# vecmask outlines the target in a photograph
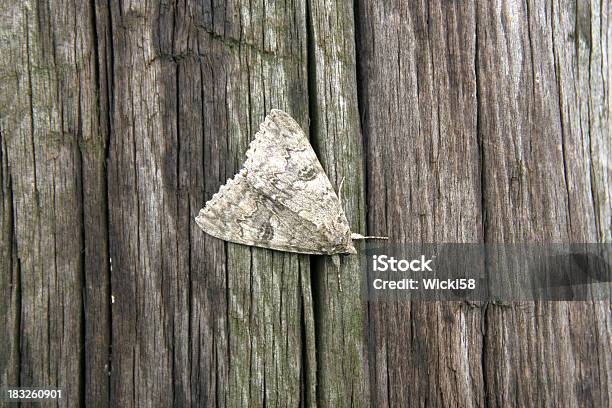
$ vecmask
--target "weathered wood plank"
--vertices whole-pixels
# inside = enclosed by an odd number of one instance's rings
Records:
[[[237,3],[235,13],[226,15],[221,32],[217,23],[198,33],[198,49],[205,55],[210,48],[215,54],[202,69],[202,87],[206,100],[205,115],[210,118],[204,131],[206,144],[212,145],[205,159],[206,200],[229,178],[233,176],[244,160],[244,154],[260,123],[271,108],[280,108],[293,115],[307,132],[307,99],[305,6],[303,2],[265,2],[260,4]],[[226,252],[227,294],[228,356],[224,366],[227,384],[223,397],[227,406],[315,405],[315,358],[311,344],[314,343],[312,302],[310,292],[310,269],[308,257],[225,243]],[[194,206],[194,216],[203,204],[202,200]]]
[[[90,221],[104,213],[105,194],[102,185],[104,153],[90,157],[91,142],[98,139],[98,98],[95,74],[97,62],[93,49],[94,37],[89,3],[56,1],[49,5],[33,2],[3,4],[0,14],[3,22],[1,75],[3,79],[2,96],[3,174],[10,183],[2,185],[9,188],[13,221],[10,260],[14,272],[7,275],[17,287],[10,298],[14,303],[17,296],[20,305],[13,303],[13,324],[19,324],[19,379],[7,384],[37,387],[62,388],[65,396],[57,405],[68,406],[84,402],[87,391],[104,405],[107,377],[105,369],[108,337],[104,311],[108,301],[102,290],[85,290],[85,296],[95,293],[99,301],[88,302],[84,311],[83,287],[86,273],[96,282],[105,280],[104,253],[100,265],[94,256],[99,250],[92,242],[101,239],[103,248],[106,234],[103,217],[97,232],[92,230]],[[83,254],[83,246],[92,258],[86,261]],[[85,362],[84,347],[92,359]],[[91,183],[97,173],[97,183]]]
[[[174,403],[184,403],[190,389],[185,388],[183,371],[174,372],[181,368],[187,358],[189,313],[185,306],[188,300],[184,293],[190,285],[184,267],[185,258],[179,255],[177,194],[176,159],[178,146],[177,123],[176,68],[171,58],[159,58],[161,46],[168,40],[167,31],[173,26],[157,25],[166,17],[160,4],[147,4],[143,2],[119,3],[111,2],[111,20],[113,86],[108,171],[110,253],[111,257],[112,316],[112,345],[111,406],[170,406]]]
[[[311,130],[312,142],[325,171],[337,189],[344,180],[340,194],[344,210],[352,230],[361,233],[365,233],[365,215],[363,153],[358,108],[356,76],[356,61],[354,35],[353,6],[351,2],[330,2],[323,0],[309,1],[309,81]],[[361,295],[364,277],[358,255],[341,257],[340,279],[338,283],[337,268],[329,257],[319,257],[313,264],[313,289],[315,294],[316,336],[318,379],[317,406],[367,406],[369,398],[366,322],[367,304]]]
[[[241,165],[248,143],[266,113],[274,107],[288,111],[307,129],[307,97],[305,8],[304,2],[213,3],[201,7],[193,4],[112,4],[112,17],[114,74],[113,125],[110,150],[109,185],[110,204],[113,304],[113,343],[112,404],[124,406],[154,405],[259,406],[271,404],[314,405],[315,357],[313,351],[313,322],[308,258],[224,243],[207,236],[192,221],[199,209]]]
[[[369,145],[368,158],[376,157],[379,162],[401,163],[396,152],[413,161],[406,168],[398,164],[386,166],[368,161],[369,194],[394,200],[370,200],[369,222],[379,225],[386,216],[411,234],[412,239],[428,242],[485,240],[489,242],[560,241],[594,242],[607,236],[607,225],[602,228],[594,211],[609,213],[609,172],[603,171],[610,155],[606,148],[609,143],[604,82],[598,78],[607,70],[605,52],[589,51],[589,86],[581,86],[571,77],[580,71],[578,58],[571,55],[582,46],[568,44],[569,33],[580,31],[582,17],[572,14],[572,7],[558,7],[563,12],[554,16],[549,5],[479,2],[475,8],[469,3],[441,9],[433,3],[412,12],[390,5],[377,7],[360,1],[358,13],[361,22],[359,48],[363,57],[364,131]],[[443,340],[451,356],[460,356],[467,343],[470,364],[462,364],[462,375],[444,376],[445,364],[416,377],[403,366],[409,362],[418,367],[418,360],[403,358],[395,342],[391,342],[393,360],[375,358],[377,400],[392,405],[409,397],[394,388],[405,379],[414,380],[410,396],[414,404],[446,404],[545,405],[606,405],[609,401],[610,383],[606,368],[610,365],[609,303],[556,304],[544,305],[521,305],[511,308],[490,307],[476,314],[462,344]],[[477,187],[462,186],[447,204],[434,195],[409,191],[434,186],[440,195],[455,190],[443,182],[461,173],[456,169],[443,170],[431,181],[423,169],[435,165],[436,133],[448,141],[471,140],[472,149],[459,153],[450,146],[439,146],[447,164],[461,157],[468,164],[481,162],[483,185],[484,236],[468,224],[479,225],[479,171],[469,171],[464,177]],[[390,333],[410,333],[410,338],[424,343],[418,350],[429,365],[446,354],[435,352],[437,340],[423,340],[431,330],[418,333],[427,326],[427,321],[417,321],[419,305],[412,304],[408,322],[385,332],[374,325],[376,345],[386,352]],[[609,13],[607,4],[590,7],[589,39],[608,44],[600,30]],[[402,132],[408,133],[403,142],[424,131],[425,139],[416,140],[417,149],[431,150],[424,160],[387,140]],[[455,119],[468,117],[468,121],[435,127],[445,119],[439,108],[454,100]],[[403,307],[395,306],[372,319],[397,319]],[[435,79],[434,89],[446,92],[438,100],[428,97],[428,76]],[[457,207],[472,215],[456,214],[445,219],[436,213]],[[442,27],[448,45],[436,48],[435,33]],[[589,114],[583,114],[583,122],[567,118],[590,110],[597,111],[595,127]],[[464,69],[466,79],[445,85],[445,70],[451,79]],[[412,81],[407,87],[420,97],[411,100],[402,93],[403,81]],[[414,106],[430,114],[426,124],[412,113]],[[468,379],[462,387],[476,392],[457,395],[454,386]],[[423,210],[403,224],[402,217],[419,206]],[[486,329],[484,338],[475,330],[480,319]],[[475,133],[481,146],[480,156],[474,155]],[[415,33],[416,41],[404,35],[406,27]],[[460,60],[461,64],[445,64],[445,58]],[[415,57],[404,61],[403,54],[411,51]],[[416,174],[414,179],[404,180],[413,168]],[[389,190],[399,178],[400,187]],[[440,320],[435,311],[427,317]],[[579,359],[588,361],[579,370]],[[457,233],[447,234],[450,225]],[[452,18],[457,10],[462,19]],[[426,207],[438,198],[433,208]]]
[[[611,189],[605,153],[611,151],[610,138],[604,136],[611,131],[606,128],[609,114],[604,111],[609,104],[600,93],[606,90],[602,82],[608,77],[606,72],[608,50],[598,48],[608,42],[609,33],[599,31],[608,25],[608,5],[604,3],[599,22],[593,21],[594,37],[591,41],[591,28],[588,6],[584,2],[564,1],[549,10],[550,20],[547,25],[551,38],[547,41],[553,54],[548,56],[548,63],[554,71],[558,100],[553,102],[558,105],[561,129],[560,138],[563,154],[564,171],[567,194],[569,239],[574,242],[610,241],[610,229],[601,220],[610,220],[611,201],[609,197]],[[593,123],[597,123],[591,138],[589,118],[592,110]],[[596,41],[593,62],[589,62],[592,41]],[[591,76],[593,83],[588,83]]]
[[[361,0],[331,4],[323,0],[179,2],[55,1],[0,5],[0,338],[0,385],[63,387],[62,406],[345,406],[434,406],[537,405],[608,406],[612,401],[612,315],[609,302],[542,303],[472,306],[457,303],[365,304],[359,295],[362,276],[356,256],[342,259],[340,293],[334,265],[328,257],[308,257],[225,243],[205,235],[193,222],[200,207],[241,166],[248,143],[271,107],[290,112],[308,133],[326,171],[336,187],[344,177],[343,204],[353,230],[364,233],[366,209],[369,234],[390,235],[394,242],[591,242],[612,240],[612,139],[610,131],[612,33],[608,0],[553,3],[504,1],[416,2]]]
[[[358,5],[358,41],[360,100],[364,134],[366,138],[368,223],[371,233],[379,234],[387,231],[393,242],[479,242],[483,240],[477,124],[475,6],[473,2],[420,2],[416,3],[360,1]],[[485,389],[481,361],[482,356],[481,309],[458,303],[374,303],[370,308],[372,405],[380,406],[483,406]]]
[[[15,386],[19,384],[20,370],[20,295],[19,266],[13,237],[14,233],[13,198],[11,177],[8,165],[7,148],[3,134],[4,125],[0,124],[0,336],[3,340],[0,344],[0,384],[7,386],[11,385]]]
[[[610,32],[599,18],[607,21],[608,5],[604,2],[551,5],[530,1],[525,3],[500,4],[481,2],[478,8],[478,60],[480,137],[482,141],[484,162],[483,189],[486,217],[486,240],[494,242],[596,242],[609,237],[609,176],[610,138],[608,119],[609,105],[604,95],[609,91],[602,77],[607,68],[601,45]],[[612,381],[609,374],[612,361],[609,302],[525,303],[511,307],[490,306],[487,312],[484,363],[488,382],[487,401],[494,405],[585,406],[608,406],[611,400]],[[608,220],[602,225],[602,214]]]

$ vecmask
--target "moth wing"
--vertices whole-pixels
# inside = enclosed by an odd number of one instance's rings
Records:
[[[223,186],[204,207],[196,218],[197,224],[207,233],[217,238],[232,242],[284,251],[313,254],[325,254],[320,243],[326,237],[320,236],[315,225],[307,222],[294,213],[268,197],[259,193],[248,183],[243,170]]]
[[[350,236],[350,228],[339,199],[321,165],[305,134],[297,122],[287,114],[279,110],[272,110],[261,125],[247,152],[247,159],[244,165],[248,182],[259,192],[279,203],[308,222],[316,225],[319,230],[337,245],[341,241],[345,243],[348,251],[353,252],[352,243],[345,237]]]

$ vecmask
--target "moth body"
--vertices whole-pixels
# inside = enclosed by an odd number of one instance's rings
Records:
[[[197,223],[203,231],[217,238],[236,243],[296,253],[329,255],[342,254],[356,254],[349,225],[339,199],[321,165],[304,132],[293,118],[279,110],[272,110],[261,125],[246,154],[247,158],[241,170],[214,194],[196,218]]]

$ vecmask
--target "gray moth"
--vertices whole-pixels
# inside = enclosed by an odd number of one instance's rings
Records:
[[[340,201],[307,138],[300,126],[292,117],[280,110],[272,110],[261,125],[246,154],[247,158],[241,170],[231,179],[208,201],[195,220],[201,229],[216,238],[241,244],[297,253],[329,255],[357,253],[351,239],[364,239],[360,234],[352,234]]]

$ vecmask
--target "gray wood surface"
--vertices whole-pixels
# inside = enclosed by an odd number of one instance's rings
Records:
[[[340,188],[346,215],[354,232],[391,236],[392,242],[611,242],[612,234],[611,40],[609,1],[383,1],[329,2],[325,0],[168,2],[162,1],[49,1],[1,2],[0,11],[0,386],[33,386],[65,389],[60,406],[551,406],[609,406],[612,402],[612,310],[609,302],[491,303],[367,303],[361,291],[363,275],[357,257],[342,257],[339,278],[332,260],[228,244],[203,234],[193,220],[200,208],[242,164],[247,147],[268,110],[279,107],[292,115],[305,129],[334,187]]]
[[[355,40],[354,42],[353,4],[349,2],[338,3],[325,0],[318,0],[309,2],[309,80],[311,131],[313,145],[328,176],[339,191],[343,206],[352,231],[365,234],[365,214],[363,140],[361,134],[357,98]],[[317,360],[317,406],[332,407],[347,405],[365,406],[369,398],[366,319],[367,307],[361,296],[364,278],[359,257],[343,256],[340,261],[340,272],[329,257],[318,257],[313,264],[313,288],[314,294]],[[355,240],[356,247],[359,252],[364,245]]]
[[[608,86],[609,4],[547,4],[539,2],[423,2],[417,3],[361,1],[359,7],[360,86],[365,138],[367,142],[368,223],[375,232],[386,229],[394,240],[405,242],[610,242],[610,232],[610,142]],[[369,319],[374,334],[372,379],[377,404],[400,406],[608,406],[611,402],[610,302],[554,302],[501,305],[434,304],[376,305]]]
[[[418,243],[447,242],[484,242],[478,128],[478,105],[476,63],[475,7],[473,2],[392,2],[360,1],[358,5],[360,19],[358,29],[360,106],[366,143],[368,226],[371,234],[388,234],[392,242]],[[483,341],[484,309],[463,303],[371,303],[369,319],[370,333],[372,406],[484,406]]]

